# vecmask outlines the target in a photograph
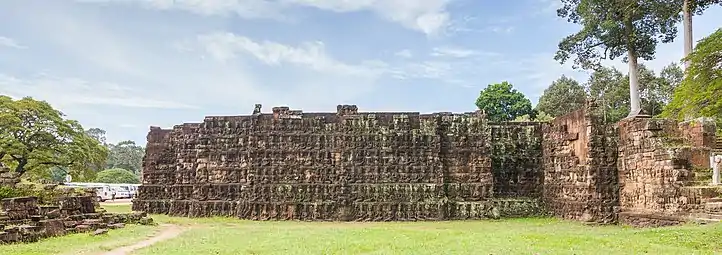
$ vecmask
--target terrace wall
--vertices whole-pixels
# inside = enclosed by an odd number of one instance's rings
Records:
[[[412,112],[390,113],[358,113],[355,106],[340,106],[335,113],[303,113],[279,107],[271,114],[256,114],[247,116],[206,117],[203,123],[177,125],[171,131],[152,127],[148,137],[147,155],[144,161],[143,182],[133,209],[184,216],[204,216],[221,215],[252,219],[347,220],[422,220],[467,219],[508,216],[525,216],[541,212],[536,199],[541,195],[542,171],[536,166],[541,160],[541,123],[488,123],[477,113],[454,114],[446,113],[424,115]]]

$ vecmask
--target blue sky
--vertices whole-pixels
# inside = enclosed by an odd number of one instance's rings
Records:
[[[555,10],[560,1],[546,0],[491,1],[487,0],[161,0],[0,0],[0,93],[15,97],[32,96],[49,102],[86,127],[104,128],[111,142],[130,139],[144,145],[149,125],[168,127],[185,122],[200,122],[205,115],[228,115],[251,114],[254,103],[262,103],[264,112],[281,105],[306,111],[334,111],[337,104],[356,104],[361,111],[416,111],[425,112],[450,111],[459,112],[475,110],[474,102],[480,90],[492,83],[508,80],[535,103],[545,88],[562,73],[582,80],[588,75],[552,60],[559,39],[577,30],[576,26],[556,17]],[[695,39],[708,35],[722,23],[722,8],[715,7],[695,19]],[[682,57],[681,34],[676,42],[658,47],[657,60],[645,63],[656,70]],[[605,63],[625,70],[626,64],[616,60]]]

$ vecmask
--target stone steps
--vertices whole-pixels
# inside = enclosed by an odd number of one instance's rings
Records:
[[[708,213],[722,214],[722,202],[711,201],[707,200],[707,201],[705,204],[705,212]]]
[[[722,214],[702,213],[694,213],[696,214],[691,214],[689,218],[690,218],[691,221],[699,223],[714,223],[722,221]]]
[[[700,218],[694,218],[689,220],[691,221],[689,222],[693,222],[699,224],[711,224],[718,223],[721,221],[718,219]]]
[[[695,194],[702,199],[718,198],[722,198],[722,185],[710,186],[712,185],[705,185],[703,186],[688,186],[682,187],[682,189]]]

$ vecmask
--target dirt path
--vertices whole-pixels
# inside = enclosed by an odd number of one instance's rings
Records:
[[[125,255],[130,253],[135,250],[150,246],[158,242],[174,238],[183,233],[186,229],[175,225],[163,224],[164,229],[159,234],[150,238],[128,246],[120,247],[102,254],[105,255]]]

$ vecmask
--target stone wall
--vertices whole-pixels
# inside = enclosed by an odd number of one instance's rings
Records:
[[[479,113],[454,114],[450,113],[422,114],[411,112],[385,113],[360,113],[355,106],[339,106],[336,113],[305,113],[277,106],[271,115],[260,113],[260,105],[251,116],[207,116],[203,122],[178,125],[169,130],[152,127],[149,133],[143,172],[143,183],[133,204],[134,210],[183,216],[230,216],[251,219],[372,221],[470,219],[539,215],[548,212],[559,217],[590,222],[664,225],[676,224],[685,220],[682,214],[700,212],[709,198],[722,197],[718,189],[704,186],[704,169],[709,167],[709,154],[715,142],[714,122],[702,120],[679,123],[670,120],[643,118],[626,119],[616,124],[607,124],[595,102],[589,101],[583,108],[548,123],[524,122],[490,123]]]
[[[620,205],[622,213],[631,222],[640,221],[636,218],[645,218],[682,217],[692,213],[703,212],[706,199],[717,196],[715,187],[708,187],[709,180],[705,180],[699,183],[696,175],[709,173],[711,147],[714,143],[714,122],[701,120],[680,123],[667,119],[638,118],[622,120],[619,124],[619,157],[618,161],[620,190]]]
[[[618,203],[616,157],[617,159],[617,142],[614,125],[605,125],[601,114],[596,113],[597,109],[595,103],[590,100],[584,108],[557,118],[544,129],[543,146],[543,169],[544,173],[543,194],[544,203],[552,214],[559,217],[584,221],[603,223],[611,223],[616,222],[616,210]]]
[[[411,112],[387,113],[359,113],[355,106],[339,106],[336,113],[304,113],[283,107],[275,107],[272,114],[256,113],[250,116],[229,116],[207,117],[203,122],[179,125],[170,130],[151,127],[144,163],[143,182],[133,206],[135,210],[184,216],[234,216],[246,219],[349,220],[421,220],[470,219],[509,216],[525,216],[541,213],[537,199],[541,194],[542,172],[537,165],[541,160],[541,123],[488,123],[477,113],[455,114],[448,113],[422,114]]]
[[[2,163],[0,161],[0,187],[13,187],[18,183],[20,182],[20,179],[16,173],[15,173],[10,169]]]

